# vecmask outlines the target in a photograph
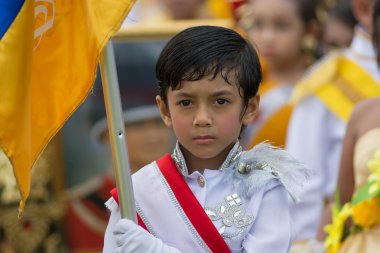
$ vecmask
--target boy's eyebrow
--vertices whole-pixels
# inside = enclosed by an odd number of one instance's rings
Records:
[[[177,96],[184,97],[190,97],[191,98],[195,96],[193,95],[190,93],[189,93],[182,91],[179,91],[175,92],[176,97]]]
[[[212,94],[212,96],[216,97],[219,96],[231,95],[232,93],[231,91],[227,90],[220,90],[222,91],[218,91]]]
[[[214,97],[230,95],[232,94],[232,92],[228,90],[219,90],[221,91],[217,91],[211,94],[212,97]],[[183,97],[187,97],[191,98],[195,97],[195,95],[184,91],[177,91],[175,95],[178,96]]]

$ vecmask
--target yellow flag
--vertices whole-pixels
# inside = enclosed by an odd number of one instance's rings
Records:
[[[0,0],[0,19],[5,33],[0,34],[0,145],[12,163],[21,196],[20,210],[22,210],[29,193],[30,183],[30,171],[34,163],[47,144],[84,100],[91,89],[95,78],[97,65],[100,53],[110,38],[119,28],[136,0],[4,0]],[[7,10],[12,10],[12,4],[19,2],[19,8],[14,18],[10,19]],[[4,28],[5,20],[9,20],[9,26]]]

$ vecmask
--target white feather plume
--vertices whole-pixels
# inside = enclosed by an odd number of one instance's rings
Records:
[[[234,161],[232,165],[235,169],[228,172],[234,175],[224,177],[228,180],[233,182],[224,182],[227,183],[234,183],[235,189],[239,189],[240,196],[247,197],[251,196],[255,192],[263,187],[272,180],[279,180],[287,190],[289,194],[295,202],[299,202],[299,195],[302,189],[304,182],[311,176],[311,170],[310,170],[284,150],[273,146],[265,142],[257,145],[249,151],[242,151],[240,157]],[[239,166],[245,166],[249,170],[245,173],[239,172]]]

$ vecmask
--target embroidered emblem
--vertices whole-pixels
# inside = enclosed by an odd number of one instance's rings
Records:
[[[238,194],[234,193],[225,197],[223,202],[219,203],[215,208],[205,208],[205,212],[212,221],[222,220],[222,226],[218,230],[220,234],[221,234],[223,238],[232,238],[242,234],[248,225],[250,225],[253,221],[253,216],[249,215],[245,215],[245,211],[243,208],[243,203],[241,199]],[[228,227],[235,227],[236,232],[228,232],[226,231]]]

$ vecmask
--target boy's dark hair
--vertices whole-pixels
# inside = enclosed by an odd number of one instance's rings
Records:
[[[180,89],[182,81],[196,81],[209,76],[212,81],[219,73],[230,84],[236,83],[239,88],[239,92],[244,102],[244,112],[250,99],[256,95],[262,78],[261,69],[257,53],[251,44],[236,32],[228,28],[213,26],[197,26],[185,30],[179,33],[168,42],[162,51],[156,65],[156,76],[158,83],[160,96],[167,106],[167,92],[170,87],[173,90]],[[232,76],[234,80],[230,80]]]

